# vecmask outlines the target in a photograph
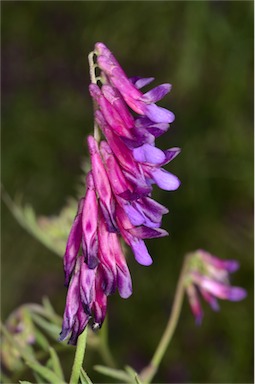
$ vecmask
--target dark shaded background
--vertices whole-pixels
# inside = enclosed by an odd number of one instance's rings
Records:
[[[175,112],[176,119],[170,130],[159,141],[160,147],[181,146],[182,154],[167,168],[179,176],[182,182],[181,188],[173,193],[156,190],[154,197],[171,209],[162,225],[171,232],[171,237],[147,242],[155,263],[149,268],[139,266],[129,256],[129,263],[133,278],[134,294],[127,302],[116,296],[111,297],[108,311],[111,345],[120,365],[129,364],[138,370],[147,363],[153,352],[167,320],[184,254],[197,248],[203,248],[223,258],[235,258],[241,262],[241,270],[233,278],[233,284],[245,287],[249,293],[247,299],[239,303],[222,302],[221,313],[213,313],[204,305],[205,317],[201,327],[196,327],[186,300],[176,334],[155,380],[161,382],[252,383],[253,377],[253,129],[253,2],[247,2],[40,2],[3,2],[2,8],[2,182],[11,196],[21,192],[25,202],[30,202],[39,214],[56,214],[65,203],[67,196],[75,196],[76,186],[80,176],[80,164],[87,152],[85,139],[92,129],[92,106],[88,91],[89,84],[87,55],[97,41],[104,41],[114,53],[129,75],[155,76],[157,84],[170,81],[174,88],[161,104]],[[26,302],[40,302],[42,295],[48,295],[59,312],[63,311],[66,291],[63,287],[62,261],[26,233],[14,220],[4,204],[2,210],[2,310],[4,319],[17,305]],[[95,377],[89,364],[88,373]],[[100,362],[92,357],[91,364]]]

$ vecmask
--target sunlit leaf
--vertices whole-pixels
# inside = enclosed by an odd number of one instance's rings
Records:
[[[128,383],[130,382],[130,376],[124,371],[106,367],[101,365],[97,365],[93,367],[96,371],[105,375]]]
[[[57,383],[59,384],[64,383],[64,381],[48,368],[35,361],[26,361],[26,363],[29,367],[40,375],[45,379],[51,383],[53,384]]]
[[[59,215],[47,217],[45,216],[36,216],[35,212],[32,206],[28,204],[21,206],[20,201],[13,201],[4,189],[2,187],[2,198],[20,225],[24,228],[39,241],[52,251],[62,257],[64,253],[67,239],[77,208],[77,201],[74,199],[69,199],[65,207],[64,206]]]
[[[56,374],[58,376],[62,379],[60,380],[64,380],[64,376],[60,361],[58,356],[54,349],[50,347],[49,349],[50,357],[51,355],[52,366],[53,370]]]
[[[55,340],[57,339],[60,332],[60,328],[54,324],[51,323],[46,320],[42,317],[34,313],[31,314],[33,315],[31,315],[34,322],[44,330],[50,336]]]

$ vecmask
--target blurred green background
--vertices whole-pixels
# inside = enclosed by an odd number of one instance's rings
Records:
[[[182,182],[181,188],[175,192],[155,191],[154,197],[168,207],[171,212],[164,218],[163,227],[170,231],[170,237],[147,242],[155,263],[149,268],[140,266],[129,256],[128,260],[133,279],[134,294],[127,302],[114,295],[109,300],[109,335],[113,353],[121,366],[128,364],[139,370],[146,364],[152,355],[167,320],[184,254],[198,248],[203,248],[223,258],[233,258],[240,261],[241,269],[233,278],[232,283],[248,289],[248,298],[239,303],[222,302],[220,313],[214,313],[204,304],[205,316],[202,327],[196,327],[186,299],[177,331],[154,382],[181,383],[253,383],[253,3],[248,1],[150,2],[13,2],[3,1],[2,7],[2,182],[12,198],[19,192],[23,197],[23,201],[31,203],[38,214],[49,215],[57,214],[69,196],[75,196],[81,173],[81,162],[87,155],[86,136],[93,130],[92,105],[88,91],[89,80],[87,58],[96,41],[103,41],[113,52],[130,76],[154,76],[157,84],[169,81],[173,86],[171,93],[160,103],[175,113],[176,119],[167,134],[158,141],[160,147],[181,146],[182,154],[166,168],[178,175]],[[61,315],[63,311],[66,291],[63,285],[62,261],[23,230],[3,203],[2,208],[2,314],[4,319],[16,306],[26,302],[41,302],[42,295],[47,295]],[[91,368],[98,360],[91,354],[86,368],[92,379],[96,377]]]

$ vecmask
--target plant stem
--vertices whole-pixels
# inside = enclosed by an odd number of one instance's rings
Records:
[[[71,376],[69,383],[72,384],[78,384],[79,382],[80,373],[83,362],[86,347],[86,343],[88,328],[86,327],[82,334],[78,337],[78,340],[75,355]]]
[[[95,71],[97,66],[98,65],[94,63],[94,58],[95,52],[93,51],[91,52],[90,52],[88,56],[89,68],[91,83],[93,84],[97,84],[97,80],[99,80],[101,79],[96,76]],[[94,120],[94,137],[98,143],[100,140],[100,131],[98,126],[96,122]],[[93,108],[95,112],[97,109],[97,104],[94,99],[93,102]]]
[[[157,371],[163,357],[171,340],[177,325],[179,318],[184,297],[185,289],[184,280],[186,271],[187,263],[187,258],[185,258],[180,276],[178,282],[175,295],[171,313],[167,324],[165,330],[163,334],[156,350],[148,366],[144,368],[139,376],[143,383],[150,383]]]

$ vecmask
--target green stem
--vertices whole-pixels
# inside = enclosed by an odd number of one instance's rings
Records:
[[[78,337],[78,340],[75,355],[71,376],[69,383],[70,384],[77,384],[79,383],[79,379],[84,357],[86,347],[87,331],[88,333],[87,327],[86,327],[82,334]]]
[[[185,258],[180,276],[178,282],[175,295],[172,309],[167,325],[156,350],[148,366],[144,368],[139,376],[143,383],[150,383],[157,371],[163,357],[166,351],[171,340],[177,325],[179,318],[184,297],[185,290],[185,286],[184,282],[185,278],[187,263],[187,258]]]

